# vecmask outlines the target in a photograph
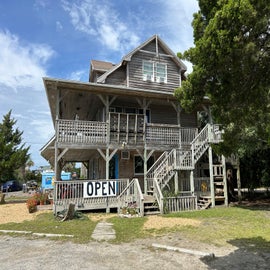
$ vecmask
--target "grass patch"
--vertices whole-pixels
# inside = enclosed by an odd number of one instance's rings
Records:
[[[39,233],[62,234],[74,235],[74,238],[68,238],[69,241],[74,241],[78,243],[86,243],[91,241],[91,236],[97,223],[102,220],[112,223],[113,227],[116,232],[116,239],[111,242],[116,243],[127,242],[148,237],[157,237],[167,235],[170,237],[175,234],[196,241],[222,246],[230,244],[244,248],[253,249],[266,249],[270,250],[270,211],[263,209],[257,209],[234,207],[217,207],[217,208],[200,211],[176,213],[162,216],[162,219],[191,219],[199,222],[199,226],[182,226],[178,225],[171,228],[159,226],[159,227],[147,230],[144,228],[144,224],[148,219],[148,217],[138,218],[120,218],[117,216],[109,216],[104,213],[98,215],[99,219],[95,219],[95,214],[83,215],[83,219],[75,219],[64,222],[57,221],[52,213],[44,213],[37,216],[35,220],[31,221],[25,221],[21,223],[14,223],[0,224],[0,229],[5,230],[13,230],[30,231]]]
[[[116,233],[116,239],[111,242],[117,243],[126,242],[128,242],[139,238],[143,238],[149,236],[143,229],[144,222],[146,221],[146,217],[138,218],[120,218],[116,216],[109,219],[108,218],[108,222],[112,223],[114,229]]]
[[[233,243],[237,238],[240,246],[246,243],[246,247],[256,246],[258,248],[263,248],[267,247],[270,248],[270,235],[269,212],[264,210],[253,210],[249,208],[230,207],[228,208],[223,207],[221,208],[215,208],[204,211],[189,212],[170,214],[166,215],[167,218],[177,217],[178,218],[191,218],[200,220],[203,223],[198,227],[187,227],[183,228],[183,233],[187,236],[195,240],[222,246],[228,243]],[[252,245],[251,242],[255,242]]]
[[[37,233],[55,234],[59,234],[74,235],[74,238],[71,240],[78,243],[85,243],[90,241],[92,233],[97,223],[97,222],[91,220],[85,215],[80,219],[75,219],[63,222],[56,219],[52,213],[44,213],[37,216],[35,220],[29,221],[25,221],[21,223],[9,223],[0,225],[0,230],[8,230],[29,231]]]

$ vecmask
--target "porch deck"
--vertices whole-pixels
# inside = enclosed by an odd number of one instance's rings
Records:
[[[140,217],[146,214],[149,214],[149,208],[148,203],[150,199],[155,201],[155,214],[157,213],[172,212],[196,210],[197,208],[197,196],[191,196],[171,197],[164,200],[162,195],[160,193],[160,197],[145,195],[142,194],[139,184],[138,179],[112,179],[108,180],[87,180],[65,181],[55,181],[53,211],[55,215],[63,210],[67,210],[70,203],[75,204],[75,210],[83,211],[92,210],[106,210],[107,213],[112,209],[117,209],[119,213],[121,208],[135,208]]]
[[[157,124],[149,123],[144,123],[144,115],[132,115],[120,113],[118,114],[114,113],[111,117],[109,122],[73,120],[67,120],[61,119],[56,121],[56,138],[58,142],[64,144],[87,145],[91,144],[96,145],[104,145],[108,144],[115,145],[122,145],[123,141],[128,146],[135,146],[147,144],[153,146],[168,146],[170,147],[189,146],[198,133],[198,128],[183,128],[178,125]]]

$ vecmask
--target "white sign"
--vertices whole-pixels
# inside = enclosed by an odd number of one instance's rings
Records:
[[[87,182],[84,182],[84,198],[101,197],[116,196],[117,194],[117,182],[115,181],[91,181]]]

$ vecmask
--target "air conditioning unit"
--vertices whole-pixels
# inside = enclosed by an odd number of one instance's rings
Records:
[[[152,75],[146,74],[143,75],[143,80],[146,81],[152,81],[153,80]]]
[[[128,160],[130,159],[130,152],[128,151],[121,151],[121,159]]]
[[[165,78],[163,77],[157,77],[156,80],[158,83],[164,83],[165,82]]]

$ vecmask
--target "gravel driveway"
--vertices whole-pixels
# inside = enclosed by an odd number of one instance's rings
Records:
[[[89,269],[110,270],[119,269],[123,270],[128,269],[168,269],[172,270],[187,269],[191,270],[206,269],[237,269],[254,270],[269,269],[270,257],[269,253],[252,253],[234,247],[220,248],[204,245],[195,246],[195,243],[178,238],[172,237],[142,240],[119,245],[111,244],[107,242],[100,242],[92,241],[87,244],[75,244],[71,242],[64,242],[48,240],[44,238],[34,239],[27,239],[23,237],[12,237],[5,235],[0,235],[0,248],[1,252],[0,261],[0,267],[2,270],[11,269],[15,270],[50,269]],[[216,254],[214,259],[204,258],[194,255],[161,249],[156,249],[151,246],[154,242],[156,243],[195,249]]]

